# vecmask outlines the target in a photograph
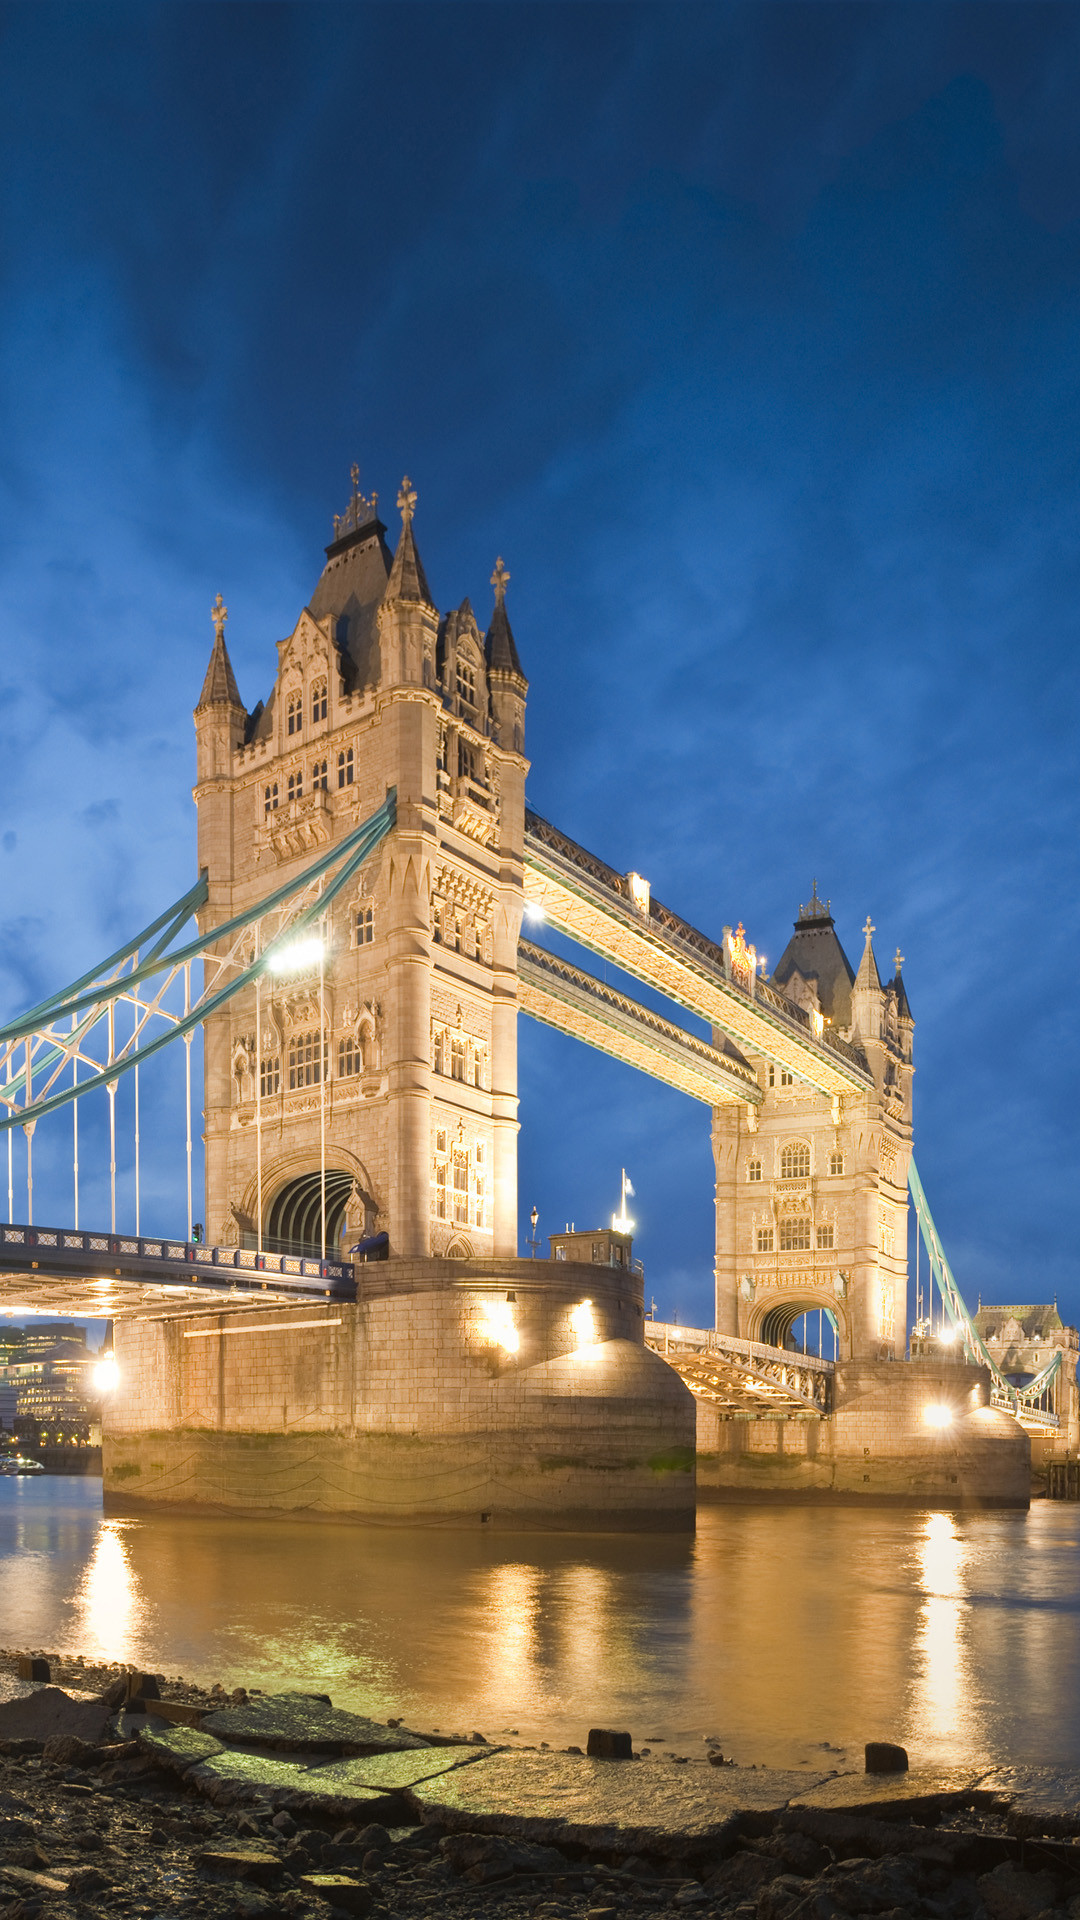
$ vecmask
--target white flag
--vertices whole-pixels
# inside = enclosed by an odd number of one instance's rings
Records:
[[[629,1178],[624,1176],[624,1182],[625,1192],[628,1196],[635,1197],[635,1190],[633,1185]]]

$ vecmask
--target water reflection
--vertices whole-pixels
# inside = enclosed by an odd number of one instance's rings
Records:
[[[966,1718],[972,1690],[964,1638],[964,1623],[969,1614],[964,1576],[969,1555],[966,1542],[960,1535],[956,1517],[948,1513],[933,1513],[921,1517],[922,1533],[915,1546],[922,1594],[917,1655],[922,1667],[914,1692],[913,1736],[923,1748],[950,1750],[960,1723]]]
[[[166,1516],[105,1522],[93,1483],[0,1481],[0,1643],[82,1650],[211,1682],[328,1690],[340,1704],[446,1731],[519,1731],[524,1739],[582,1745],[590,1724],[626,1725],[640,1741],[656,1733],[681,1752],[711,1733],[738,1759],[772,1764],[859,1765],[865,1739],[901,1739],[916,1762],[1018,1759],[1080,1763],[1080,1508],[1042,1505],[1025,1514],[941,1515],[756,1507],[702,1509],[695,1539],[518,1535]]]
[[[145,1628],[121,1523],[103,1521],[76,1596],[76,1617],[73,1624],[78,1649],[98,1659],[128,1661],[136,1657],[132,1629],[137,1620],[140,1628]]]

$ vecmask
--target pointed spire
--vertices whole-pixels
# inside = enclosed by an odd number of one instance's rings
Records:
[[[485,652],[489,671],[513,675],[526,684],[505,606],[506,588],[511,576],[500,555],[497,560],[491,581],[495,597],[495,606],[485,642]]]
[[[898,1017],[904,1019],[912,1020],[910,1008],[902,976],[902,967],[905,959],[898,947],[895,956],[895,975],[891,985],[896,996]]]
[[[245,711],[224,639],[224,627],[229,613],[219,591],[210,611],[215,633],[214,642],[200,697],[195,711],[199,712],[209,707],[222,705]]]
[[[872,945],[872,936],[876,929],[868,916],[864,926],[865,945],[864,951],[856,977],[855,988],[871,988],[880,991],[881,984]]]
[[[411,524],[418,495],[406,475],[399,490],[397,504],[402,517],[402,530],[383,598],[387,602],[397,599],[416,601],[434,607],[423,566],[417,550]]]

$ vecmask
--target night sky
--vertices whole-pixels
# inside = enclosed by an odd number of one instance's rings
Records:
[[[312,591],[354,458],[388,511],[405,470],[418,486],[417,539],[440,607],[469,596],[486,623],[495,554],[512,570],[508,605],[529,685],[530,804],[712,935],[736,921],[774,962],[815,876],[854,964],[868,912],[884,977],[899,944],[916,1026],[916,1156],[967,1302],[1051,1299],[1080,1319],[1075,1232],[1078,1085],[1075,731],[1080,610],[1080,11],[1075,6],[450,4],[3,7],[0,11],[0,607],[5,754],[0,847],[0,1011],[10,1016],[136,931],[195,878],[193,709],[211,644],[210,600],[225,594],[229,647],[246,704],[268,694],[276,651]],[[706,1109],[522,1020],[521,1212],[538,1205],[541,1232],[610,1215],[624,1164],[636,1188],[637,1245],[661,1314],[711,1322],[712,1168]],[[174,1076],[163,1075],[157,1118],[144,1122],[145,1230],[183,1225],[182,1123]],[[66,1120],[36,1142],[36,1218],[70,1218]],[[107,1221],[106,1155],[87,1118],[83,1220]]]

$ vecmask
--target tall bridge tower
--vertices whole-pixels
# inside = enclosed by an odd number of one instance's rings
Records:
[[[328,1254],[385,1231],[393,1256],[513,1256],[517,1240],[517,944],[522,908],[525,682],[504,603],[508,573],[496,564],[494,610],[484,636],[467,601],[443,617],[436,611],[414,535],[415,492],[406,478],[398,497],[402,533],[391,557],[376,502],[361,495],[354,467],[352,496],[335,529],[312,599],[277,650],[277,672],[267,699],[247,713],[228,657],[220,595],[212,657],[195,715],[199,860],[210,882],[202,926],[218,925],[303,869],[322,846],[344,837],[396,790],[397,825],[293,966],[243,993],[205,1023],[207,1234],[218,1243]]]
[[[792,937],[772,975],[773,984],[809,1014],[812,1027],[828,1026],[859,1049],[873,1079],[867,1090],[828,1097],[779,1064],[749,1055],[764,1096],[760,1107],[728,1105],[714,1109],[713,1140],[716,1171],[716,1326],[721,1330],[782,1347],[800,1315],[821,1309],[833,1316],[841,1359],[903,1358],[906,1340],[907,1236],[907,1174],[912,1145],[913,1027],[898,952],[893,980],[881,984],[868,919],[859,970],[853,970],[837,936],[829,904],[818,899],[815,882],[810,903],[801,906]]]

